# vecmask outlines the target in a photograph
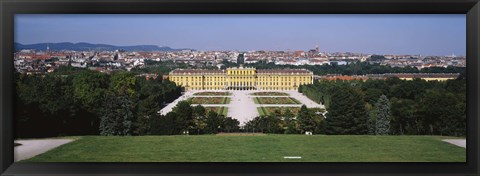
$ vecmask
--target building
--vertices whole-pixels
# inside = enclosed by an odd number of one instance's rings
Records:
[[[298,90],[299,85],[309,84],[313,84],[313,72],[305,69],[262,69],[238,67],[234,67],[223,70],[187,69],[176,69],[170,72],[168,78],[171,81],[185,88],[185,90]]]
[[[244,64],[245,62],[244,53],[240,53],[237,58],[237,64]]]

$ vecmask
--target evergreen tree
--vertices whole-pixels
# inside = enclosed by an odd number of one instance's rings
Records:
[[[302,132],[303,133],[307,131],[314,132],[315,128],[320,124],[320,120],[314,116],[316,115],[312,113],[307,109],[308,108],[304,105],[303,104],[299,112],[298,113],[297,119],[301,130]]]
[[[150,134],[155,135],[173,135],[181,133],[178,131],[174,131],[176,130],[175,126],[174,126],[177,115],[174,111],[167,113],[165,116],[161,115],[154,116],[151,121]]]
[[[177,131],[181,133],[190,129],[194,126],[193,123],[193,109],[188,101],[180,101],[173,109],[173,110],[177,115],[177,117],[175,121],[176,122],[174,125],[176,129],[175,131]]]
[[[207,133],[211,133],[215,134],[219,132],[220,128],[221,128],[222,122],[221,116],[219,116],[216,112],[212,111],[210,111],[207,113],[206,126],[206,131]]]
[[[99,128],[100,134],[105,136],[116,135],[123,136],[128,135],[132,135],[133,129],[132,131],[133,125],[133,104],[127,95],[120,95],[110,94],[112,95],[105,97],[104,108],[102,115],[100,119],[100,126]]]
[[[239,126],[240,122],[238,120],[231,117],[227,117],[223,119],[223,127],[226,132],[234,132],[239,130]]]
[[[145,135],[149,133],[150,127],[151,118],[152,118],[159,113],[158,112],[160,109],[156,96],[149,96],[149,97],[143,100],[141,100],[138,106],[138,110],[137,117],[135,121],[135,131],[134,131],[136,135]]]
[[[287,108],[284,114],[284,119],[285,127],[285,133],[288,134],[298,134],[297,126],[296,121],[294,118],[295,117],[293,113],[288,109]]]
[[[369,109],[368,114],[368,119],[367,123],[368,129],[368,134],[371,135],[375,135],[376,133],[376,121],[378,114],[378,109],[375,107],[369,104],[367,104],[367,109]]]
[[[330,106],[331,107],[327,109],[328,111],[326,120],[327,124],[326,134],[367,134],[368,130],[367,123],[367,113],[362,93],[357,89],[353,87],[349,86],[339,86],[332,96],[332,101]]]
[[[202,105],[198,105],[193,108],[193,121],[194,129],[196,129],[196,130],[197,135],[201,133],[199,132],[206,128],[207,125],[206,120],[205,109]]]
[[[391,111],[390,113],[391,106],[390,102],[386,96],[382,95],[378,100],[376,104],[377,114],[375,122],[375,134],[378,135],[388,135],[390,130],[390,121]]]

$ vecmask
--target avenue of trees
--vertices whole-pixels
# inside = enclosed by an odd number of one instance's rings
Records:
[[[324,81],[316,82],[311,85],[304,85],[299,88],[299,91],[311,99],[326,106],[327,111],[325,119],[325,134],[370,134],[385,135],[389,134],[394,135],[436,135],[465,136],[466,130],[466,80],[461,77],[459,79],[440,82],[438,81],[428,81],[417,79],[410,81],[391,78],[384,80],[350,81]]]

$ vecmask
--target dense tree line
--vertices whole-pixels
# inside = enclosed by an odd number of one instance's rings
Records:
[[[93,71],[68,67],[61,68],[57,72],[41,75],[30,75],[15,73],[15,92],[16,138],[37,137],[44,137],[68,135],[143,135],[149,130],[145,125],[150,125],[149,118],[160,110],[165,104],[173,101],[181,95],[181,88],[168,80],[156,79],[147,80],[143,77],[138,77],[132,72],[119,71],[109,74]]]
[[[388,65],[372,64],[365,62],[352,62],[346,65],[339,65],[334,63],[331,65],[302,65],[298,66],[292,65],[276,65],[272,62],[268,63],[264,61],[260,61],[252,64],[245,64],[245,66],[252,67],[259,69],[297,68],[303,68],[307,69],[311,71],[316,75],[336,74],[351,75],[379,74],[390,73],[459,73],[464,74],[465,70],[465,67],[454,67],[450,66],[445,68],[443,67],[433,67],[418,69],[415,67],[408,66],[403,68],[399,67],[392,67]],[[238,66],[233,63],[225,63],[224,61],[224,65],[228,67],[231,66]]]
[[[266,116],[259,116],[254,118],[246,123],[244,127],[244,132],[265,133],[290,134],[302,134],[306,132],[310,132],[318,134],[321,133],[325,133],[325,123],[323,115],[319,112],[314,109],[309,109],[303,104],[296,116],[290,111],[288,109],[283,113],[278,110],[271,114]]]
[[[254,67],[258,69],[282,69],[286,68],[307,69],[311,71],[316,75],[338,74],[349,75],[381,74],[388,73],[460,73],[463,75],[465,71],[465,67],[456,67],[450,66],[445,68],[443,67],[431,67],[420,69],[409,66],[401,68],[402,67],[392,67],[388,65],[372,64],[368,62],[353,61],[346,65],[340,65],[333,63],[330,65],[302,65],[298,66],[292,65],[276,65],[272,62],[268,63],[265,61],[260,61],[256,63],[246,64],[244,65],[248,67]],[[176,63],[172,61],[159,61],[145,60],[145,67],[132,69],[132,73],[153,73],[161,75],[166,75],[172,70],[178,68],[193,68],[214,69],[218,68],[213,66],[208,66],[208,64],[200,64],[202,67],[193,66],[182,63]],[[233,62],[223,61],[223,69],[230,67],[238,67],[239,65]]]
[[[316,82],[311,85],[304,85],[299,88],[299,91],[311,99],[326,106],[328,112],[325,120],[326,130],[326,134],[376,134],[383,135],[387,134],[400,135],[441,135],[464,136],[466,131],[466,81],[462,76],[459,79],[440,82],[438,81],[428,81],[417,79],[409,81],[396,78],[390,78],[386,80],[346,81],[324,81]]]
[[[147,134],[156,135],[167,135],[190,134],[214,134],[222,132],[239,132],[240,128],[240,122],[237,120],[230,117],[225,117],[213,111],[207,111],[203,106],[199,105],[193,107],[186,101],[180,101],[173,109],[173,110],[165,115],[156,115],[151,119],[150,128],[151,129]]]

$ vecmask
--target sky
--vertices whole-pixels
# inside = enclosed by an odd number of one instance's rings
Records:
[[[466,52],[466,18],[464,14],[412,15],[377,14],[373,15],[335,15],[331,14],[299,15],[290,14],[286,15],[230,15],[226,14],[218,15],[183,15],[179,14],[137,15],[117,14],[107,15],[87,14],[83,15],[67,14],[16,14],[15,19],[15,41],[23,44],[69,42],[75,43],[84,42],[99,44],[108,44],[121,46],[142,45],[151,45],[166,46],[174,48],[189,48],[199,50],[236,50],[241,51],[262,50],[289,51],[301,50],[308,51],[318,45],[321,51],[332,52],[354,52],[374,54],[464,55]]]

